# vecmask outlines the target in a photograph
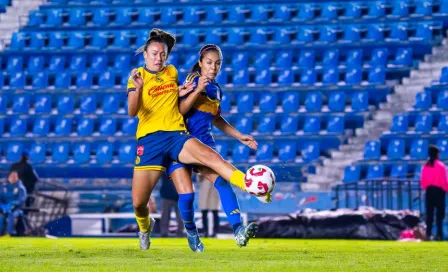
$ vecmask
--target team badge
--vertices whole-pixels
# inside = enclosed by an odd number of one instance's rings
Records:
[[[144,146],[137,146],[137,156],[142,156],[144,152]]]
[[[137,156],[135,162],[136,166],[137,165],[139,164],[141,160],[139,156]]]

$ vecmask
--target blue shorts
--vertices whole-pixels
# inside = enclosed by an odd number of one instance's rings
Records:
[[[187,140],[194,138],[185,131],[159,131],[157,132],[151,133],[137,140],[137,155],[134,170],[152,170],[165,171],[171,162],[178,160],[178,156]]]
[[[170,177],[172,173],[176,170],[180,168],[186,168],[190,170],[190,169],[196,171],[196,166],[194,165],[187,165],[177,161],[178,160],[173,160],[175,161],[171,161],[166,171],[166,175],[169,177]],[[212,149],[216,151],[215,145],[214,141],[212,144],[208,144],[206,145],[212,148]]]

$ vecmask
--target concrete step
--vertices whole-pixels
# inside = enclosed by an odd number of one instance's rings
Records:
[[[414,85],[401,85],[395,86],[395,92],[400,93],[406,93],[413,92],[415,93],[423,90],[425,86],[426,85],[421,84],[418,84]]]
[[[442,59],[441,61],[440,56],[438,59],[437,57],[435,61],[433,61],[423,62],[419,63],[419,68],[426,69],[441,69],[444,67],[448,66],[448,57],[446,61]]]

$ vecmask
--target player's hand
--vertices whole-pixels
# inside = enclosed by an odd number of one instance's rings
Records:
[[[138,69],[133,69],[131,72],[131,74],[130,79],[131,79],[133,83],[136,88],[136,90],[141,91],[143,87],[144,83],[143,82],[143,78],[142,80],[140,72],[138,72]]]
[[[205,76],[201,76],[200,78],[199,76],[198,84],[196,89],[197,91],[201,91],[205,89],[205,87],[209,84],[210,80]]]
[[[252,149],[256,150],[258,148],[258,144],[256,140],[250,135],[249,135],[244,134],[240,136],[238,140],[245,145],[251,148]]]
[[[178,89],[179,97],[183,97],[187,95],[193,91],[194,90],[195,84],[194,82],[187,82],[182,85],[178,87]]]

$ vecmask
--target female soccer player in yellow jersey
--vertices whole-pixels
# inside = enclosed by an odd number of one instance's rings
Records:
[[[185,164],[192,164],[205,166],[216,172],[219,176],[244,190],[244,174],[226,161],[214,150],[188,134],[182,115],[179,111],[178,104],[179,93],[192,91],[194,83],[186,83],[178,89],[178,77],[176,68],[172,65],[164,66],[167,58],[175,43],[175,39],[173,35],[158,29],[153,29],[148,40],[142,48],[136,52],[143,52],[145,60],[145,66],[132,71],[127,87],[128,95],[128,112],[131,117],[137,116],[139,120],[137,131],[137,155],[135,163],[132,186],[132,194],[134,210],[140,231],[139,236],[141,249],[148,249],[150,245],[150,234],[154,224],[154,220],[149,218],[149,213],[147,206],[151,193],[159,178],[171,161],[178,161]],[[202,251],[203,247],[199,241],[197,251]]]

